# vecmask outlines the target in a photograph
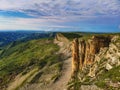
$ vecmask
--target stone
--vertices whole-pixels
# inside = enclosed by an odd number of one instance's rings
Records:
[[[106,69],[109,70],[113,68],[108,62],[106,65]]]

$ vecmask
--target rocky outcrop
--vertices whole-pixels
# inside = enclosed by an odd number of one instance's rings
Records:
[[[59,33],[57,34],[56,35],[54,41],[54,43],[58,45],[60,48],[59,53],[61,53],[64,59],[65,57],[65,59],[71,57],[71,43],[68,38],[66,38],[63,34]]]
[[[69,43],[69,41],[63,34],[59,33],[57,34],[56,35],[54,41],[56,42],[60,41],[58,42],[64,42],[64,44],[67,43]]]
[[[72,77],[76,76],[77,73],[79,68],[79,44],[78,39],[75,39],[72,44]]]
[[[73,41],[72,48],[72,59],[73,57],[72,64],[72,74],[76,74],[74,73],[79,70],[83,70],[87,65],[92,65],[95,61],[95,56],[98,52],[99,54],[100,49],[104,47],[108,47],[111,39],[110,37],[97,36],[93,36],[91,39],[87,40],[80,40],[76,39]],[[91,71],[92,71],[95,69],[93,68]],[[94,67],[96,67],[95,65]]]

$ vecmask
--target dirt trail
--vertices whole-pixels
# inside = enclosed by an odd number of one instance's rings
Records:
[[[52,85],[46,86],[41,87],[41,85],[37,84],[30,85],[29,87],[25,87],[19,90],[66,90],[67,86],[66,86],[71,77],[71,69],[72,71],[71,66],[71,58],[66,59],[68,60],[63,61],[63,68],[61,72],[62,72],[62,74],[60,78],[54,83],[50,84]]]
[[[63,62],[63,65],[62,76],[58,79],[59,80],[55,82],[49,89],[50,90],[66,90],[66,86],[69,80],[70,80],[71,74],[71,69],[72,71],[71,66],[71,58],[68,59]]]
[[[71,76],[71,72],[72,68],[71,63],[72,58],[69,58],[63,61],[63,63],[62,72],[61,70],[62,74],[61,77],[54,83],[50,84],[52,85],[44,86],[44,84],[42,88],[41,85],[42,84],[36,84],[36,83],[29,86],[30,85],[26,85],[22,88],[19,89],[22,90],[66,90],[69,79],[70,81]],[[31,71],[31,72],[27,74],[27,75],[16,80],[11,85],[7,90],[14,90],[15,88],[13,87],[17,87],[20,86],[23,82],[23,81],[27,79],[27,77],[28,77],[35,71]],[[62,45],[60,46],[59,44],[60,48],[60,51],[57,53],[61,53],[65,54],[65,57],[67,57],[71,55],[69,51]],[[18,82],[20,83],[17,83]]]

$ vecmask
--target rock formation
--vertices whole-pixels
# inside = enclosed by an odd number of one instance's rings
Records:
[[[55,41],[64,42],[65,43],[69,43],[69,41],[65,36],[60,33],[56,34],[54,42]]]
[[[79,44],[78,39],[75,39],[72,44],[72,76],[76,76],[77,73],[79,68]]]
[[[71,44],[69,40],[69,39],[66,38],[63,34],[59,33],[57,34],[56,35],[54,41],[54,43],[58,45],[60,48],[59,53],[63,54],[61,55],[65,57],[62,58],[67,58],[71,57]]]
[[[72,58],[73,56],[72,65],[72,74],[76,74],[74,73],[79,70],[83,70],[83,68],[84,68],[88,65],[90,65],[94,63],[95,59],[95,56],[98,52],[99,54],[100,48],[107,47],[109,46],[110,38],[110,37],[97,36],[93,36],[91,39],[87,40],[80,40],[80,41],[77,39],[74,40],[72,46]]]

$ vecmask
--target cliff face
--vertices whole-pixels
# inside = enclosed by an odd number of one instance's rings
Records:
[[[106,90],[107,87],[107,90],[111,90],[111,88],[114,90],[118,90],[118,88],[120,89],[120,70],[120,35],[103,36],[97,35],[99,36],[94,36],[88,39],[81,39],[83,38],[77,39],[77,38],[73,40],[72,45],[72,76],[71,83],[73,84],[69,84],[71,88],[70,90],[91,90],[90,88],[93,87],[97,88],[92,90],[101,90],[99,87],[103,88],[102,90]]]
[[[87,65],[90,65],[94,63],[95,59],[95,56],[98,52],[99,54],[100,49],[104,47],[108,47],[110,42],[110,37],[93,36],[92,38],[86,41],[87,40],[80,40],[76,39],[73,41],[72,48],[72,58],[73,56],[72,65],[72,73],[75,74],[75,72],[79,70],[83,70]]]
[[[72,74],[73,76],[72,77],[76,76],[77,73],[79,68],[79,44],[78,39],[75,39],[72,44]]]

